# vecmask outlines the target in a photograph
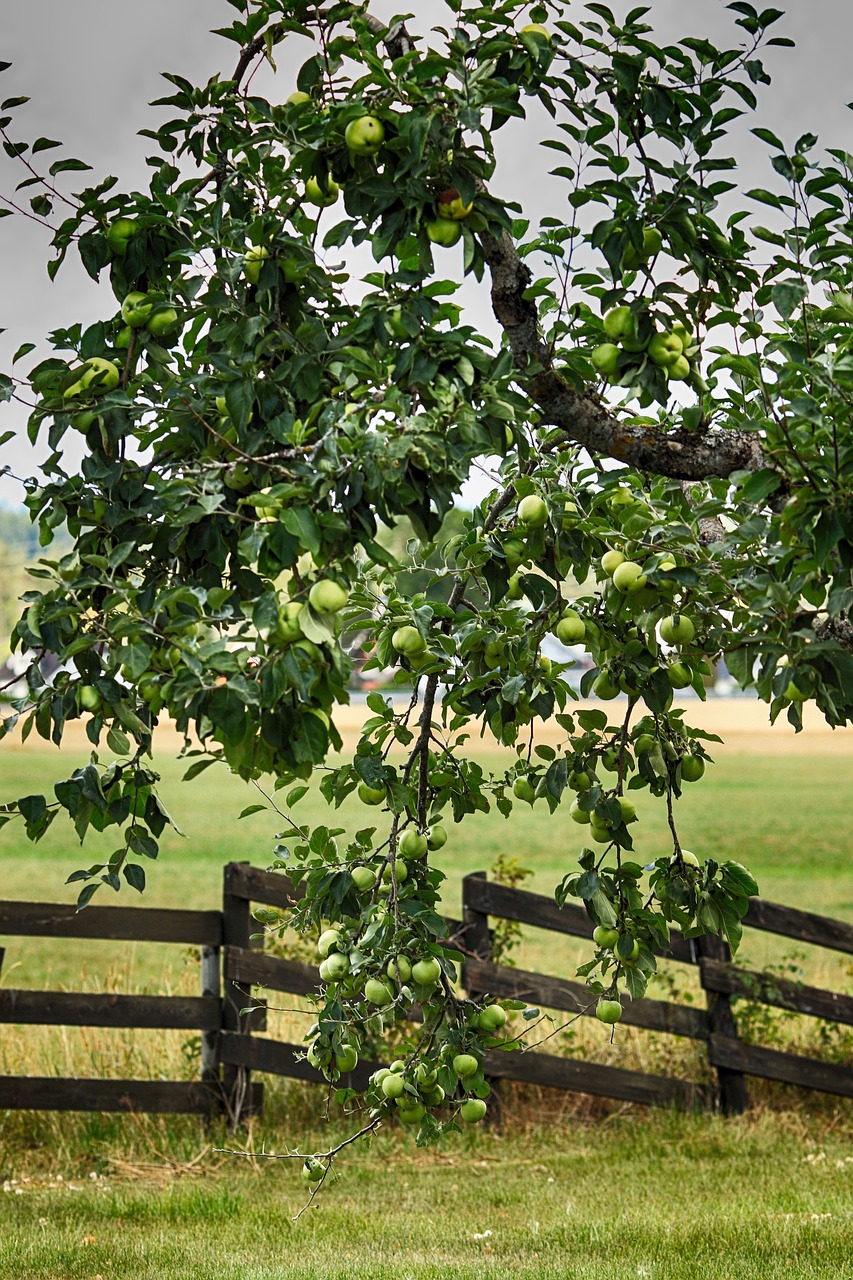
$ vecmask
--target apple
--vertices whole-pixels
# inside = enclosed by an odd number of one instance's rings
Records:
[[[345,588],[330,579],[320,579],[312,585],[308,597],[309,603],[316,613],[324,615],[337,613],[346,606],[348,594]]]
[[[604,1023],[609,1024],[614,1024],[621,1019],[623,1010],[620,1001],[616,1000],[601,998],[597,1004],[595,1013],[597,1018]]]
[[[480,1064],[474,1055],[466,1053],[461,1053],[454,1056],[452,1060],[452,1065],[453,1069],[460,1078],[467,1078],[477,1073]]]
[[[537,40],[541,39],[545,42],[550,42],[551,38],[550,32],[544,25],[537,23],[528,23],[520,29],[522,33],[531,35]]]
[[[370,891],[375,885],[377,876],[374,870],[366,866],[358,866],[351,869],[351,874],[355,888],[360,893],[364,893]]]
[[[647,577],[642,571],[642,567],[638,563],[625,559],[613,572],[612,579],[614,587],[623,594],[633,595],[639,591],[646,585]]]
[[[403,858],[409,860],[422,858],[426,855],[428,847],[427,837],[412,828],[408,828],[403,834],[399,843],[399,851]]]
[[[621,341],[626,338],[630,339],[636,335],[636,322],[630,307],[623,305],[608,311],[604,316],[603,325],[606,336],[615,342]]]
[[[338,200],[340,189],[337,183],[329,176],[323,186],[316,177],[310,177],[305,184],[304,198],[307,202],[320,207],[329,207]]]
[[[599,947],[612,950],[617,944],[619,935],[617,930],[606,926],[598,925],[593,932],[593,940]]]
[[[380,805],[387,799],[387,790],[384,788],[374,788],[362,781],[358,786],[357,793],[358,797],[364,804],[373,806]]]
[[[481,1010],[478,1016],[478,1025],[480,1029],[491,1033],[495,1032],[503,1028],[507,1021],[507,1013],[500,1005],[492,1004]]]
[[[691,368],[688,359],[683,355],[679,355],[675,360],[666,367],[666,375],[669,380],[687,380],[691,374]]]
[[[106,239],[111,249],[116,256],[122,257],[126,254],[128,243],[137,233],[139,228],[135,220],[123,216],[111,222],[106,231]]]
[[[808,699],[810,695],[809,690],[805,688],[794,680],[790,680],[786,686],[783,696],[788,700],[792,702],[802,702]]]
[[[281,644],[288,644],[300,639],[303,634],[299,618],[304,605],[300,602],[288,601],[281,608],[278,622],[271,633],[271,638]]]
[[[412,967],[410,962],[406,956],[401,955],[390,961],[386,967],[386,976],[401,985],[409,981],[412,975]]]
[[[327,1170],[327,1166],[324,1161],[315,1157],[309,1157],[304,1162],[302,1172],[302,1177],[311,1183],[318,1183],[322,1181],[326,1174]]]
[[[263,262],[270,257],[269,249],[264,246],[256,246],[252,245],[246,252],[244,259],[243,275],[248,282],[253,285],[258,284]]]
[[[137,692],[142,702],[150,704],[156,701],[159,696],[160,691],[157,681],[151,678],[144,678],[140,681]]]
[[[69,399],[78,398],[88,391],[94,394],[111,390],[118,386],[120,379],[120,373],[118,367],[110,361],[99,357],[93,357],[84,361],[78,379],[62,393],[64,398]]]
[[[415,626],[408,624],[394,630],[391,640],[392,646],[401,656],[410,657],[416,657],[424,653],[427,646],[425,640]]]
[[[413,980],[418,984],[424,986],[434,985],[440,980],[442,972],[440,963],[436,957],[430,956],[416,961],[412,966],[411,975]]]
[[[78,687],[77,692],[77,701],[82,709],[94,713],[101,707],[101,698],[97,690],[93,685],[85,684]]]
[[[592,779],[588,773],[582,770],[572,771],[567,781],[570,788],[578,792],[590,790],[593,784]]]
[[[155,309],[148,322],[148,332],[155,337],[167,337],[172,333],[178,324],[179,318],[177,310],[170,306],[161,306]]]
[[[385,1077],[382,1081],[380,1086],[383,1094],[387,1099],[392,1100],[401,1097],[405,1091],[405,1083],[402,1077],[398,1074],[392,1073]]]
[[[595,347],[591,354],[591,363],[601,373],[607,375],[614,373],[617,368],[617,364],[620,352],[620,348],[613,343],[604,343]]]
[[[647,351],[650,360],[659,367],[669,367],[682,356],[683,346],[680,338],[674,332],[661,332],[654,335],[648,344]]]
[[[634,269],[656,256],[661,250],[663,246],[663,238],[659,230],[655,227],[644,227],[643,232],[643,242],[641,250],[637,250],[634,245],[630,244],[623,254],[621,265],[626,270]]]
[[[587,825],[591,821],[589,812],[581,808],[578,802],[574,801],[570,807],[570,818],[577,823],[581,825]]]
[[[654,750],[657,740],[651,733],[641,733],[637,738],[634,744],[634,749],[637,754],[646,753]]]
[[[427,846],[430,851],[435,851],[442,848],[447,843],[448,837],[446,829],[440,824],[434,824],[429,827],[427,831]]]
[[[565,645],[572,645],[580,642],[585,638],[586,626],[584,621],[574,609],[566,609],[558,623],[555,629],[555,635],[560,642]]]
[[[83,433],[87,432],[94,422],[98,420],[99,416],[95,411],[88,410],[82,411],[72,416],[71,421],[71,426],[75,429]]]
[[[393,871],[390,861],[385,866],[382,873],[382,878],[384,882],[390,884],[392,878],[396,878],[397,885],[404,883],[408,876],[408,869],[406,863],[401,859],[397,859],[395,863]]]
[[[633,802],[628,798],[624,796],[619,796],[618,801],[620,806],[622,821],[625,825],[636,821],[636,808]]]
[[[639,942],[635,939],[630,939],[632,943],[630,951],[627,957],[622,957],[621,955],[617,955],[617,959],[622,963],[628,964],[633,962],[638,958],[640,949]]]
[[[622,552],[617,550],[609,550],[600,558],[600,564],[603,571],[608,575],[612,576],[618,566],[625,562],[626,558]]]
[[[322,959],[327,958],[332,951],[337,948],[341,941],[341,934],[339,930],[335,929],[330,929],[322,932],[318,940],[317,947],[318,953]]]
[[[387,983],[376,978],[369,978],[366,982],[364,988],[364,996],[369,1003],[379,1006],[383,1006],[392,1002],[394,997]],[[384,1086],[386,1082],[383,1082],[383,1091],[385,1091]]]
[[[459,1113],[461,1119],[468,1123],[475,1123],[483,1119],[487,1110],[487,1106],[484,1100],[477,1098],[469,1098],[460,1106]]]
[[[420,1123],[426,1113],[426,1108],[422,1103],[418,1102],[410,1105],[399,1107],[397,1114],[402,1123],[409,1125],[414,1125]]]
[[[440,218],[453,221],[460,221],[467,217],[473,209],[473,202],[465,205],[462,200],[458,191],[455,187],[451,187],[441,193],[437,198],[436,205],[438,214]]]
[[[695,626],[691,619],[683,614],[664,617],[660,624],[660,631],[661,637],[665,643],[680,646],[689,645],[695,637]]]
[[[668,679],[673,689],[680,689],[689,687],[692,683],[693,676],[691,671],[687,665],[679,660],[669,663],[667,670]]]
[[[520,522],[529,528],[539,528],[544,527],[548,519],[548,510],[547,505],[543,499],[537,495],[531,494],[522,499],[517,508],[517,515]]]
[[[335,1054],[335,1064],[339,1072],[346,1073],[355,1069],[359,1059],[358,1053],[355,1047],[351,1045],[345,1045]]]
[[[551,658],[544,654],[540,654],[538,660],[538,665],[539,669],[544,675],[549,676],[552,671],[552,662]]]
[[[526,543],[520,538],[510,538],[505,541],[502,547],[510,572],[514,572],[528,557],[528,549]]]
[[[355,154],[362,155],[373,155],[380,149],[385,137],[385,131],[383,123],[372,115],[364,115],[350,122],[347,126],[345,132],[345,142],[349,150]]]
[[[617,697],[620,692],[618,685],[614,685],[611,680],[609,674],[605,671],[601,671],[593,682],[592,691],[595,696],[603,700],[611,700]]]
[[[325,981],[338,982],[348,974],[350,969],[350,962],[348,956],[336,951],[332,951],[324,962],[327,976]]]
[[[513,787],[513,793],[516,798],[526,801],[532,804],[535,798],[535,789],[529,780],[525,778],[516,778]]]
[[[682,322],[675,322],[671,328],[671,332],[677,336],[681,341],[685,353],[694,343],[692,331]]]
[[[697,856],[692,851],[681,849],[681,860],[683,864],[699,869],[701,865]],[[672,865],[678,865],[678,855],[674,854],[670,861]]]
[[[459,222],[451,219],[440,217],[427,223],[426,228],[428,237],[431,242],[444,247],[453,247],[460,239],[462,235],[462,230]]]
[[[147,294],[140,292],[131,292],[125,297],[121,307],[121,317],[130,328],[138,328],[143,327],[147,324],[155,305],[155,301],[149,298]]]
[[[681,775],[683,780],[687,782],[695,782],[701,779],[705,771],[705,762],[703,758],[699,756],[687,755],[681,759]]]
[[[289,105],[301,105],[312,101],[311,96],[304,92],[300,91],[296,91],[289,95],[285,102]]]

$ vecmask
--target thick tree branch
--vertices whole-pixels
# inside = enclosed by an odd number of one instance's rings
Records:
[[[369,30],[375,35],[381,38],[392,60],[396,60],[410,52],[414,47],[413,41],[404,24],[400,21],[390,28],[380,20],[366,12],[364,20]]]
[[[550,366],[550,356],[540,336],[535,303],[523,296],[533,277],[519,257],[508,231],[497,236],[481,235],[481,242],[492,281],[491,295],[494,314],[505,333],[523,384],[542,412],[546,424],[563,430],[573,441],[594,453],[608,456],[642,470],[680,480],[697,481],[712,476],[727,476],[736,470],[756,470],[767,464],[758,437],[752,433],[710,429],[703,432],[665,432],[654,426],[623,424],[595,395],[579,395]]]

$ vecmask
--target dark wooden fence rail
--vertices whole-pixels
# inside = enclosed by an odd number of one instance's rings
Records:
[[[118,1110],[209,1113],[226,1109],[233,1124],[262,1107],[262,1086],[252,1080],[253,1071],[322,1083],[322,1077],[303,1057],[304,1046],[266,1037],[266,1005],[253,994],[256,988],[308,998],[317,990],[316,968],[264,953],[252,915],[252,903],[287,909],[299,895],[287,878],[237,862],[225,867],[222,912],[89,906],[84,912],[53,904],[0,902],[0,935],[150,941],[200,946],[200,996],[174,997],[0,990],[0,1023],[185,1029],[199,1031],[203,1039],[200,1081],[78,1080],[37,1077],[0,1077],[0,1109]],[[494,1080],[509,1079],[651,1105],[687,1107],[714,1104],[729,1113],[749,1106],[745,1076],[758,1076],[853,1098],[853,1068],[748,1044],[739,1038],[731,1000],[744,999],[853,1026],[853,997],[734,967],[726,947],[716,939],[686,940],[674,933],[665,959],[695,965],[706,997],[706,1008],[651,998],[625,1007],[623,1024],[703,1042],[718,1083],[715,1090],[691,1081],[653,1075],[542,1052],[489,1052],[485,1069]],[[582,907],[571,903],[560,909],[551,898],[496,884],[480,872],[463,879],[461,921],[448,920],[448,936],[465,956],[461,977],[468,994],[523,999],[532,1005],[567,1015],[595,1016],[588,989],[570,979],[492,963],[490,919],[500,918],[567,935],[589,939],[593,926]],[[853,926],[759,899],[751,904],[746,926],[853,955]],[[377,1064],[361,1062],[341,1083],[362,1088]]]

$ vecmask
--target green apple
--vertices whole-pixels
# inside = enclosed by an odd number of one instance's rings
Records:
[[[316,177],[310,177],[305,184],[304,197],[306,201],[319,207],[329,207],[338,200],[340,189],[337,183],[329,176],[323,186]]]
[[[366,982],[364,988],[364,996],[368,1002],[377,1006],[384,1006],[392,1002],[394,998],[392,991],[386,983],[376,978],[369,978]],[[385,1097],[390,1096],[384,1087],[387,1082],[383,1082],[383,1092],[387,1092]]]
[[[662,640],[667,644],[680,646],[689,645],[695,637],[695,627],[693,621],[687,616],[683,614],[666,616],[660,623],[660,632]]]
[[[522,499],[517,508],[517,515],[520,522],[529,528],[540,528],[546,525],[548,518],[548,510],[547,505],[543,499],[537,495],[531,494]]]
[[[478,1071],[479,1063],[477,1059],[474,1055],[466,1053],[461,1053],[454,1056],[452,1060],[452,1065],[453,1069],[460,1078],[467,1078],[473,1075]]]
[[[658,740],[650,733],[641,733],[634,742],[634,749],[637,754],[646,753],[653,751]]]
[[[698,858],[692,851],[681,849],[681,860],[683,864],[698,869],[702,866]],[[674,854],[670,861],[673,864],[678,865],[678,855]]]
[[[621,963],[627,964],[632,963],[638,958],[640,950],[639,943],[636,939],[630,939],[631,943],[631,947],[627,957],[617,956]]]
[[[520,579],[518,574],[512,574],[509,580],[507,591],[507,598],[514,601],[522,600],[524,597],[524,592],[520,583]]]
[[[552,660],[546,654],[540,654],[538,660],[538,668],[546,676],[550,675],[552,671]]]
[[[387,788],[375,788],[362,781],[358,786],[357,791],[358,798],[366,805],[375,806],[383,804],[387,798]]]
[[[419,859],[426,855],[428,847],[427,837],[414,829],[409,827],[403,834],[399,843],[399,851],[403,858],[408,860]]]
[[[376,873],[373,869],[366,866],[358,866],[351,869],[351,874],[355,888],[360,893],[364,893],[372,890],[376,883],[377,878]]]
[[[528,549],[526,543],[520,538],[510,538],[503,543],[502,547],[510,572],[514,572],[528,557]]]
[[[346,145],[351,152],[360,155],[373,155],[380,149],[385,137],[385,128],[381,121],[371,115],[365,115],[351,121],[347,126],[344,135]]]
[[[340,952],[334,951],[329,954],[327,958],[323,963],[326,970],[326,981],[338,982],[348,974],[350,970],[350,962],[348,956]]]
[[[622,821],[625,825],[636,821],[636,806],[630,799],[624,796],[619,796],[618,801],[620,806]]]
[[[705,770],[705,762],[703,758],[699,756],[687,755],[681,759],[681,775],[683,780],[687,782],[695,782],[700,780],[704,774]]]
[[[252,245],[246,252],[244,259],[243,275],[248,282],[253,285],[258,284],[263,262],[271,257],[268,247]]]
[[[633,595],[642,589],[646,584],[647,578],[639,564],[629,560],[624,560],[613,572],[612,579],[614,587],[623,594]]]
[[[382,873],[382,881],[389,884],[395,878],[398,885],[404,883],[408,876],[408,868],[404,860],[401,858],[396,860],[393,870],[390,861],[385,866]]]
[[[150,334],[155,337],[168,337],[177,327],[179,320],[178,312],[172,306],[161,306],[154,309],[147,326]]]
[[[616,371],[620,348],[613,343],[604,343],[593,349],[590,359],[593,365],[601,374],[609,375]]]
[[[606,671],[601,671],[595,679],[592,686],[592,691],[597,698],[604,700],[611,700],[615,698],[619,695],[620,691],[619,687],[613,683],[609,675]]]
[[[99,416],[95,411],[91,410],[82,411],[72,416],[71,421],[71,426],[75,429],[83,433],[87,432]]]
[[[401,985],[408,982],[412,976],[412,967],[410,962],[405,955],[400,955],[390,961],[386,967],[386,976]]]
[[[500,1005],[492,1004],[480,1011],[477,1021],[479,1029],[487,1032],[493,1033],[503,1028],[507,1021],[507,1013]]]
[[[591,789],[593,784],[592,779],[588,773],[582,770],[574,771],[569,775],[568,783],[569,787],[577,792],[583,792]]]
[[[620,1001],[602,998],[598,1002],[596,1008],[596,1017],[605,1024],[614,1024],[621,1019],[623,1010]]]
[[[579,643],[584,639],[586,632],[586,626],[584,621],[574,609],[566,609],[558,623],[555,629],[555,635],[560,642],[565,645],[573,645]]]
[[[318,1183],[322,1181],[326,1174],[327,1170],[327,1166],[324,1161],[315,1157],[309,1157],[304,1162],[302,1172],[303,1178],[310,1183]]]
[[[127,324],[120,329],[113,342],[114,347],[119,350],[125,350],[129,349],[133,336],[133,331]]]
[[[354,1046],[350,1045],[345,1045],[335,1054],[335,1064],[339,1072],[344,1073],[351,1072],[357,1065],[359,1058],[358,1052]]]
[[[451,219],[440,217],[426,223],[426,229],[428,237],[431,242],[443,247],[453,247],[460,239],[462,235],[462,230],[459,222]]]
[[[81,396],[88,392],[94,394],[112,390],[118,386],[120,379],[120,373],[118,367],[110,361],[99,357],[92,357],[83,362],[78,379],[62,393],[65,399],[73,399]]]
[[[532,35],[535,39],[550,43],[551,37],[550,33],[544,25],[537,23],[528,23],[520,29],[522,33]]]
[[[680,338],[674,332],[661,332],[654,335],[648,344],[647,351],[650,360],[659,367],[669,367],[682,356],[683,346]]]
[[[808,700],[810,693],[808,689],[804,688],[802,684],[798,684],[794,679],[787,683],[783,696],[789,701],[794,702],[802,702]]]
[[[634,269],[656,256],[661,250],[663,246],[663,238],[659,230],[655,227],[644,227],[643,232],[643,242],[641,250],[637,250],[631,243],[622,255],[622,267],[627,270]]]
[[[624,554],[620,551],[613,549],[603,554],[600,560],[600,564],[603,571],[611,577],[618,566],[625,562],[626,558]]]
[[[312,585],[308,597],[309,603],[316,613],[324,615],[335,614],[345,607],[348,599],[348,593],[344,587],[330,579],[320,579]]]
[[[692,685],[693,676],[689,667],[684,663],[678,660],[669,664],[667,668],[667,675],[670,683],[673,689],[679,689],[686,688]]]
[[[125,324],[132,328],[138,328],[143,327],[147,324],[155,305],[155,301],[146,294],[141,292],[132,292],[127,295],[122,303],[121,314]]]
[[[300,105],[311,102],[312,100],[310,95],[301,91],[296,91],[289,95],[285,102],[289,105]]]
[[[683,355],[679,355],[673,362],[666,366],[666,375],[669,380],[688,380],[691,374],[691,367],[687,358]]]
[[[318,954],[324,959],[328,957],[330,953],[338,947],[341,942],[342,935],[338,929],[329,929],[320,934],[317,945]]]
[[[437,198],[436,206],[439,217],[446,220],[457,221],[465,219],[471,212],[473,208],[473,202],[466,205],[462,200],[458,191],[454,186],[442,192]]]
[[[580,807],[579,802],[575,801],[570,806],[569,814],[572,820],[581,825],[586,825],[590,823],[590,816],[589,812]]]
[[[448,839],[448,834],[445,828],[440,824],[432,824],[427,831],[427,846],[430,851],[435,851],[444,847]]]
[[[93,685],[85,684],[78,687],[77,692],[77,700],[79,705],[82,709],[93,713],[100,709],[101,705],[101,698],[97,690]]]
[[[422,1103],[418,1102],[408,1106],[399,1107],[397,1114],[402,1123],[409,1125],[414,1125],[420,1123],[426,1113],[426,1108]]]
[[[477,1098],[469,1098],[459,1107],[459,1116],[467,1123],[475,1123],[483,1119],[487,1110],[487,1105],[484,1100]]]
[[[303,634],[299,618],[304,605],[299,601],[288,601],[281,607],[278,622],[271,633],[271,638],[281,644],[288,644],[300,639]]]
[[[426,641],[415,626],[408,624],[394,630],[391,640],[392,646],[401,656],[410,657],[416,657],[425,652],[427,646]]]
[[[439,981],[442,972],[440,963],[437,958],[431,956],[420,959],[412,965],[411,976],[416,983],[423,986],[433,985]]]
[[[598,925],[593,932],[593,941],[601,948],[612,950],[616,945],[618,941],[619,935],[617,930],[606,926]]]
[[[106,237],[108,244],[115,255],[121,257],[125,256],[129,242],[138,232],[138,225],[136,221],[124,216],[113,221],[107,228]]]
[[[405,1093],[405,1083],[401,1075],[392,1073],[383,1079],[380,1086],[383,1094],[387,1099],[392,1100],[399,1098]]]
[[[525,778],[516,778],[513,787],[513,793],[516,798],[526,801],[532,804],[535,798],[535,789],[529,780]]]
[[[671,332],[681,340],[683,349],[685,352],[694,344],[693,333],[683,322],[675,322],[671,328]]]
[[[630,307],[623,305],[608,311],[604,316],[603,325],[606,335],[614,342],[620,342],[626,338],[630,339],[636,335],[636,321]]]

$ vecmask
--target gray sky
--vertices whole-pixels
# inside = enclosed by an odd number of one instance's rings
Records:
[[[228,25],[234,12],[223,0],[143,0],[32,0],[13,6],[6,0],[1,58],[14,64],[0,79],[0,100],[28,93],[32,102],[17,110],[11,136],[29,141],[42,134],[65,141],[68,150],[44,153],[47,164],[57,155],[72,154],[94,166],[94,174],[79,176],[81,185],[111,172],[129,189],[147,182],[144,157],[151,144],[135,135],[157,119],[146,103],[169,90],[159,73],[171,69],[200,84],[217,70],[226,73],[233,68],[235,47],[210,34],[209,28]],[[852,97],[849,52],[853,26],[852,0],[791,0],[788,15],[776,25],[775,34],[790,36],[798,44],[796,50],[767,50],[765,60],[774,82],[761,93],[761,112],[746,125],[764,123],[790,144],[804,131],[818,132],[824,145],[853,148],[853,114],[843,106]],[[11,356],[24,341],[36,341],[53,328],[77,318],[89,322],[115,309],[108,286],[97,287],[70,259],[52,285],[45,272],[47,231],[19,217],[0,220],[0,263],[3,285],[0,345],[0,370],[9,371]],[[563,187],[547,177],[555,153],[531,147],[531,135],[542,137],[548,117],[535,111],[527,122],[512,122],[500,135],[507,164],[498,173],[496,194],[521,201],[534,224],[549,209],[549,188],[560,199]],[[724,0],[648,0],[656,39],[671,41],[689,35],[705,36],[720,43],[740,43]],[[295,70],[308,53],[308,42],[297,38],[277,53],[278,75],[263,67],[252,84],[257,91],[282,100],[292,90]],[[33,455],[24,440],[25,411],[14,404],[0,406],[0,430],[17,429],[21,438],[0,449],[0,461],[27,475],[34,469]],[[745,134],[738,143],[743,185],[766,184],[768,172],[764,146]],[[414,30],[451,17],[445,6],[432,1],[409,6],[419,14],[409,25]],[[4,155],[0,155],[0,191],[9,197],[24,174]],[[488,324],[486,288],[470,283],[465,296],[477,309],[476,323]],[[0,476],[0,501],[17,502],[21,489]],[[370,10],[385,19],[401,6],[377,0]],[[617,14],[632,6],[612,0]],[[577,21],[580,5],[570,15]]]

